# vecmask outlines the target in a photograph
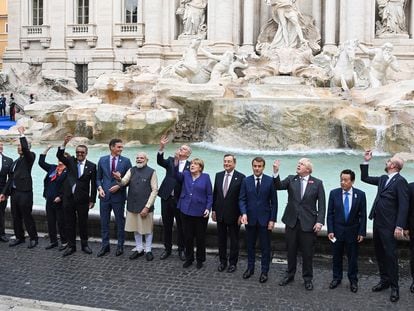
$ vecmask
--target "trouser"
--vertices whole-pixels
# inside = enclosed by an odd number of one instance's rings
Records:
[[[66,238],[65,230],[64,213],[62,203],[54,203],[52,198],[48,198],[46,202],[46,212],[48,228],[48,232],[51,244],[57,242],[57,232],[59,232],[61,243],[63,244],[67,243]]]
[[[299,219],[296,224],[293,228],[286,226],[285,234],[287,246],[288,260],[288,264],[287,277],[294,277],[296,272],[297,262],[297,255],[299,249],[302,255],[302,276],[305,281],[311,281],[313,278],[313,265],[314,247],[316,239],[316,235],[313,231],[311,232],[307,232],[303,231],[299,221]]]
[[[117,230],[118,247],[123,247],[125,239],[125,229],[124,202],[120,202],[102,201],[101,199],[100,206],[100,213],[101,229],[102,243],[102,247],[109,247],[110,233],[110,227],[111,209],[114,212]]]
[[[76,223],[78,222],[79,231],[79,235],[81,240],[81,245],[86,246],[88,242],[88,222],[89,202],[85,203],[76,201],[71,197],[65,197],[63,202],[64,212],[64,216],[66,224],[65,227],[66,236],[68,243],[68,247],[76,249]]]
[[[175,218],[177,230],[177,242],[178,250],[184,250],[184,236],[180,210],[177,207],[177,200],[174,196],[170,196],[167,200],[161,199],[161,213],[163,225],[164,246],[167,251],[171,251],[172,247],[172,235],[174,220]]]
[[[333,252],[333,280],[341,280],[343,276],[343,260],[344,250],[346,250],[347,257],[348,263],[348,279],[352,282],[357,282],[358,280],[357,276],[358,270],[358,243],[355,237],[355,241],[350,242],[348,241],[337,241],[332,244]]]
[[[0,236],[4,236],[5,234],[5,209],[7,205],[7,200],[0,202]]]
[[[206,245],[205,243],[208,218],[193,216],[191,216],[181,213],[183,228],[184,232],[185,248],[186,261],[194,262],[194,238],[196,241],[196,258],[197,262],[204,262],[206,259]]]
[[[376,225],[374,219],[373,230],[373,237],[375,252],[380,274],[381,283],[388,284],[393,288],[398,289],[398,262],[397,247],[397,243],[394,236],[394,230],[386,228],[379,228]]]
[[[414,282],[414,228],[411,228],[409,232],[410,232],[410,242],[409,246],[410,248],[410,267],[411,275]]]
[[[227,243],[228,235],[230,238],[230,243],[229,264],[232,265],[237,265],[239,253],[239,235],[240,227],[237,223],[231,224],[227,224],[223,222],[217,222],[217,228],[219,253],[220,263],[227,265]]]
[[[246,231],[247,242],[248,260],[248,269],[253,270],[254,272],[255,264],[255,248],[257,236],[259,237],[261,252],[261,272],[268,273],[270,264],[271,253],[270,234],[270,230],[267,229],[267,226],[262,226],[259,224],[254,225],[245,225]]]
[[[26,192],[20,191],[13,189],[11,195],[11,210],[13,221],[14,232],[17,239],[23,240],[25,237],[23,226],[23,221],[25,226],[31,240],[38,240],[37,232],[34,220],[32,215],[33,199],[33,192],[31,191]]]

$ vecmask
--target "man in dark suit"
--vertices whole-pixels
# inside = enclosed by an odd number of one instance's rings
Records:
[[[76,148],[76,157],[65,157],[65,147],[72,137],[71,135],[66,135],[62,147],[58,147],[57,157],[67,168],[67,177],[64,186],[64,196],[63,200],[64,214],[66,225],[66,234],[68,242],[68,246],[63,255],[64,257],[73,254],[76,250],[76,217],[78,221],[79,233],[81,241],[81,248],[84,253],[91,254],[92,252],[88,245],[88,215],[89,209],[93,208],[96,200],[96,194],[97,190],[96,183],[96,165],[86,159],[88,148],[84,145],[78,145]]]
[[[377,292],[391,287],[390,301],[395,302],[399,300],[398,271],[398,265],[397,244],[396,239],[403,238],[403,229],[406,225],[409,206],[408,184],[405,178],[401,176],[399,172],[403,169],[404,162],[401,158],[394,156],[386,161],[386,165],[385,170],[388,174],[377,177],[369,176],[368,169],[368,163],[372,157],[372,152],[369,150],[365,152],[364,158],[365,163],[360,165],[361,173],[361,180],[369,184],[378,186],[377,194],[370,213],[369,218],[373,220],[373,237],[375,252],[380,274],[380,282],[372,288],[372,291]]]
[[[274,183],[277,190],[288,190],[288,201],[282,219],[286,226],[285,236],[287,245],[288,267],[286,275],[279,285],[284,286],[293,281],[296,272],[297,260],[297,253],[299,248],[302,254],[302,275],[306,290],[313,290],[313,264],[314,248],[317,234],[321,229],[324,223],[325,217],[325,194],[322,181],[310,175],[314,167],[308,158],[303,158],[298,161],[296,171],[296,175],[290,175],[283,180],[280,179],[279,172],[280,161],[276,160],[273,165],[274,177]]]
[[[31,172],[33,164],[35,160],[35,153],[30,151],[30,146],[24,135],[24,127],[19,127],[18,130],[20,134],[20,143],[17,148],[17,151],[20,156],[12,165],[10,171],[10,177],[0,196],[0,201],[6,200],[7,196],[11,195],[11,210],[15,235],[16,239],[10,242],[9,246],[12,247],[25,242],[25,236],[23,226],[23,221],[30,238],[28,248],[34,248],[38,243],[38,236],[34,220],[32,215],[33,201],[33,192]]]
[[[328,237],[333,244],[333,279],[328,288],[332,289],[336,288],[341,282],[343,274],[343,270],[342,265],[344,249],[346,249],[348,261],[348,278],[350,282],[350,288],[351,292],[356,293],[358,289],[358,280],[357,276],[358,270],[358,243],[361,243],[366,235],[366,197],[364,192],[353,187],[355,179],[355,174],[352,170],[346,169],[341,172],[340,177],[340,188],[335,189],[330,192],[328,203],[327,223],[328,231]]]
[[[259,237],[261,252],[261,274],[259,278],[259,283],[265,283],[268,279],[268,274],[271,257],[271,233],[277,218],[277,212],[278,204],[276,191],[273,186],[272,177],[263,174],[265,166],[265,161],[262,157],[257,157],[252,160],[253,175],[246,177],[242,182],[239,199],[239,207],[242,215],[241,219],[241,223],[245,225],[247,238],[248,266],[243,275],[243,279],[248,279],[254,274],[255,264],[255,248],[257,235]]]
[[[2,192],[7,182],[9,175],[13,162],[13,160],[3,154],[4,147],[2,142],[0,142],[0,193]],[[9,241],[5,233],[5,209],[7,204],[7,200],[4,200],[0,202],[0,241],[3,242],[7,242]]]
[[[408,219],[407,224],[408,231],[404,234],[409,235],[410,241],[410,269],[412,278],[412,282],[410,288],[411,293],[414,293],[414,182],[408,184],[410,197],[409,199],[410,203]]]
[[[101,231],[102,241],[101,250],[98,252],[97,257],[101,257],[110,252],[109,235],[109,229],[111,213],[112,209],[114,213],[117,229],[117,234],[118,240],[117,249],[115,255],[119,256],[123,254],[124,249],[123,249],[125,237],[125,210],[124,210],[126,198],[126,187],[118,185],[113,175],[114,172],[119,172],[122,178],[132,166],[129,159],[121,155],[123,148],[123,143],[121,139],[112,139],[109,143],[110,155],[103,156],[99,160],[97,170],[97,180],[98,192],[100,200],[100,209]]]
[[[183,145],[178,149],[173,157],[164,158],[164,149],[169,140],[166,136],[161,136],[159,152],[157,154],[157,164],[165,168],[166,174],[158,190],[158,195],[161,199],[161,213],[163,224],[164,245],[165,249],[159,258],[162,260],[167,258],[171,255],[172,245],[172,230],[175,218],[177,229],[177,243],[179,256],[182,261],[186,261],[184,250],[184,238],[180,212],[177,208],[177,204],[181,191],[181,184],[176,180],[175,175],[176,166],[181,173],[184,170],[189,170],[190,166],[188,159],[191,154],[191,148],[187,145]]]
[[[235,170],[236,162],[235,156],[231,154],[225,154],[223,161],[224,171],[220,172],[216,174],[213,194],[212,220],[217,222],[217,226],[219,253],[220,263],[218,267],[218,271],[223,272],[227,266],[227,238],[230,237],[230,251],[228,272],[233,273],[236,269],[239,253],[239,239],[240,221],[239,196],[242,182],[246,176]]]

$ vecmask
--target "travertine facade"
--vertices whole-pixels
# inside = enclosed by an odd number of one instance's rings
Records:
[[[77,79],[78,84],[84,84],[83,89],[93,84],[99,75],[124,68],[132,63],[147,66],[153,69],[170,64],[180,58],[184,48],[188,46],[190,37],[181,35],[186,32],[185,25],[176,10],[183,4],[178,0],[9,0],[8,12],[10,21],[8,47],[4,57],[4,68],[22,63],[28,66],[41,66],[44,73],[60,75]],[[402,7],[405,17],[405,27],[403,33],[393,33],[380,25],[387,25],[384,19],[384,5],[389,1],[367,0],[297,0],[296,5],[302,13],[312,16],[322,36],[321,46],[327,48],[337,45],[349,39],[357,39],[366,46],[378,47],[389,41],[394,45],[394,55],[399,59],[402,70],[399,74],[400,79],[413,78],[414,66],[414,0],[406,0]],[[253,53],[261,27],[271,18],[271,10],[264,0],[207,0],[205,23],[202,30],[206,32],[206,37],[201,44],[211,52],[222,53],[230,49]],[[399,16],[403,12],[397,7]]]
[[[7,45],[7,35],[8,29],[7,8],[7,0],[0,0],[0,70],[2,69],[3,61],[3,59],[2,61],[4,51]]]

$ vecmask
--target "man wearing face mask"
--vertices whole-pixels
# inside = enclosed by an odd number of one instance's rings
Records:
[[[23,222],[30,237],[28,248],[35,248],[38,244],[38,236],[34,220],[32,215],[33,201],[33,195],[32,178],[31,173],[33,164],[35,160],[35,153],[30,151],[30,146],[24,135],[24,127],[17,127],[20,134],[20,143],[17,148],[17,151],[20,157],[11,165],[10,177],[0,196],[0,202],[5,201],[7,196],[11,196],[11,211],[13,219],[13,225],[16,238],[15,240],[10,242],[9,246],[12,247],[25,242],[25,236],[23,226]]]
[[[136,249],[129,258],[133,260],[145,255],[147,261],[151,261],[155,258],[152,253],[153,225],[153,218],[154,204],[158,191],[158,184],[155,170],[148,166],[148,157],[146,153],[140,151],[136,158],[136,166],[129,169],[122,179],[120,172],[114,172],[114,176],[119,182],[121,186],[129,185],[128,191],[127,208],[127,214],[126,218],[125,231],[134,233],[136,244]],[[145,250],[143,244],[143,236],[145,236]]]
[[[78,145],[76,148],[76,157],[65,157],[65,148],[68,142],[72,139],[72,135],[69,134],[65,136],[62,146],[58,148],[57,157],[67,168],[67,177],[64,184],[63,197],[64,216],[66,224],[66,235],[68,242],[67,248],[63,254],[64,257],[71,255],[76,251],[76,222],[78,222],[79,232],[81,243],[81,248],[84,253],[91,254],[92,252],[88,245],[88,217],[89,209],[93,209],[96,199],[97,188],[96,185],[96,165],[86,159],[88,149],[86,145]]]

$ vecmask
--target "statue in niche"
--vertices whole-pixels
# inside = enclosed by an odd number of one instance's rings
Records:
[[[178,38],[181,39],[190,38],[196,36],[205,39],[207,30],[206,20],[206,16],[207,0],[180,0],[180,6],[175,13],[180,16],[183,22],[183,31]]]
[[[235,71],[237,69],[245,69],[249,66],[245,58],[241,56],[236,54],[232,51],[227,51],[221,55],[215,55],[204,49],[200,47],[200,51],[206,56],[214,61],[214,64],[211,64],[207,67],[211,68],[211,72],[209,82],[212,83],[217,82],[223,78],[230,78],[230,80],[235,80],[239,77]]]
[[[405,13],[405,7],[408,0],[378,0],[378,14],[381,20],[376,22],[376,34],[379,36],[389,34],[393,35],[398,34],[407,34],[407,27]]]
[[[257,50],[267,49],[290,48],[310,47],[315,52],[319,51],[320,47],[318,43],[320,36],[319,32],[313,23],[312,17],[304,15],[299,11],[295,4],[296,0],[265,0],[266,4],[271,7],[272,13],[272,17],[262,28],[258,40]]]
[[[370,87],[376,88],[381,86],[387,84],[387,73],[388,67],[397,72],[400,71],[400,68],[396,57],[392,53],[393,49],[393,45],[389,42],[378,48],[368,48],[358,43],[359,48],[365,53],[369,55],[371,60],[369,67],[368,65],[369,75],[369,79]]]

